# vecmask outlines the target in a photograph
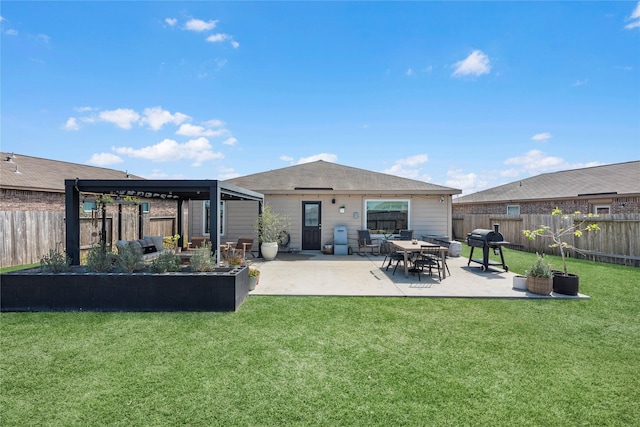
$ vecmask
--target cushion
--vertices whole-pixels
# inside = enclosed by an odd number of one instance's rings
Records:
[[[144,236],[145,240],[150,239],[156,247],[156,251],[158,252],[162,251],[163,247],[163,236]]]

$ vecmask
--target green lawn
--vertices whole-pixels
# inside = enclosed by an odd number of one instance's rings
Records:
[[[572,260],[569,269],[581,275],[581,292],[590,295],[592,300],[520,300],[330,297],[280,297],[250,296],[237,313],[5,313],[0,316],[1,426],[52,425],[226,425],[405,425],[604,426],[637,425],[640,415],[640,269]],[[506,257],[512,271],[522,273],[536,255],[507,251]],[[561,265],[557,258],[551,258],[555,269]]]

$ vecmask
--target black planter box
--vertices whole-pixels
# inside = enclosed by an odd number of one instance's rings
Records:
[[[220,268],[213,272],[200,273],[192,272],[155,274],[151,273],[36,273],[32,271],[20,271],[2,274],[0,284],[0,311],[236,311],[248,296],[249,288],[248,268]]]
[[[577,296],[579,291],[579,276],[572,274],[568,274],[568,276],[564,276],[562,271],[556,272],[554,270],[553,281],[553,291],[561,294],[573,296]]]

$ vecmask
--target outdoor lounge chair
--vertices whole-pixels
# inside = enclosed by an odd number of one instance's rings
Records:
[[[246,259],[246,254],[249,253],[254,259],[255,257],[252,251],[252,247],[254,239],[252,238],[240,237],[234,247],[232,248],[232,252],[237,253],[242,255],[242,257]]]
[[[373,243],[370,234],[369,230],[358,230],[358,251],[359,255],[363,256],[367,254],[367,249],[371,249],[371,255],[380,255],[380,245]]]

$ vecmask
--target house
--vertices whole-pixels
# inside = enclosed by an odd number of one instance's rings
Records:
[[[317,161],[231,179],[225,182],[263,194],[265,202],[277,212],[289,216],[291,226],[287,231],[288,249],[311,250],[321,250],[325,244],[333,244],[334,226],[346,226],[349,246],[357,251],[357,230],[369,229],[373,237],[397,235],[400,229],[412,229],[416,237],[427,235],[450,236],[452,228],[451,200],[454,194],[460,194],[461,190],[324,161]],[[220,207],[220,232],[224,240],[235,241],[240,237],[255,237],[253,229],[256,219],[256,209],[247,205],[247,202],[223,201]],[[209,236],[208,221],[210,209],[206,201],[192,201],[189,206],[189,228],[191,236]]]
[[[506,214],[510,215],[529,214],[548,214],[557,206],[564,212],[577,212],[600,214],[640,214],[640,160],[622,163],[547,173],[516,181],[468,195],[459,197],[453,200],[453,214]]]
[[[114,179],[143,180],[143,178],[123,171],[11,153],[1,152],[0,161],[0,266],[6,266],[38,263],[40,258],[65,240],[65,179]],[[107,239],[114,242],[120,233],[132,238],[136,238],[140,231],[164,235],[171,235],[175,233],[175,204],[160,200],[156,201],[146,200],[143,195],[138,206],[123,206],[118,203],[111,204],[107,211],[108,222]],[[83,220],[83,230],[82,243],[83,248],[89,247],[99,239],[95,225],[98,215],[95,196],[86,193],[82,200],[81,216]],[[118,215],[119,205],[124,213]],[[118,218],[127,218],[119,224]]]
[[[536,229],[543,225],[561,227],[561,218],[552,216],[551,212],[557,207],[564,213],[598,214],[597,218],[592,220],[602,229],[597,233],[590,233],[579,238],[571,238],[569,243],[576,247],[576,252],[595,260],[640,265],[640,248],[638,237],[640,233],[640,161],[627,162],[542,174],[453,199],[453,226],[455,238],[462,239],[475,228],[488,229],[497,224],[503,237],[515,248],[534,252],[557,253],[557,249],[549,247],[549,242],[544,239],[528,240],[523,234],[523,230]]]

